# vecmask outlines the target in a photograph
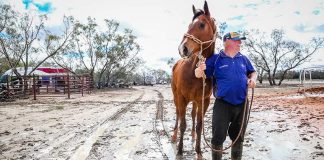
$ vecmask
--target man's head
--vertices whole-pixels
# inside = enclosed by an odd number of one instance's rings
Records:
[[[229,50],[228,51],[236,53],[240,51],[241,40],[246,40],[246,37],[242,36],[237,32],[228,32],[230,33],[226,33],[223,37],[223,39],[225,50]]]

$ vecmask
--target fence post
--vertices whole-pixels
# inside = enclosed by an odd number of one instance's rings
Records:
[[[10,76],[8,74],[7,81],[7,96],[9,100],[10,96],[9,98],[10,95],[10,91],[9,86]]]
[[[29,77],[25,76],[23,79],[24,83],[23,81],[23,86],[22,86],[24,93],[23,92],[24,96],[27,96],[27,94],[29,98],[30,92],[30,91],[27,84],[27,78]]]
[[[36,100],[36,87],[35,78],[35,74],[33,74],[33,88],[34,100]]]
[[[68,91],[68,99],[70,99],[70,81],[69,74],[67,74],[67,85],[68,89],[67,87]]]
[[[84,83],[84,76],[82,74],[81,81],[81,91],[83,97],[83,93]]]

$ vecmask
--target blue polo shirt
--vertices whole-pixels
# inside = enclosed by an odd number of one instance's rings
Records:
[[[205,73],[207,77],[213,77],[214,79],[213,83],[214,89],[214,96],[219,97],[231,104],[236,105],[240,104],[244,102],[246,97],[247,83],[247,79],[248,81],[247,75],[255,71],[255,70],[250,61],[247,57],[243,55],[239,52],[233,58],[226,55],[222,49],[219,54],[215,54],[206,60],[206,68]],[[217,93],[216,93],[215,87],[217,87]]]

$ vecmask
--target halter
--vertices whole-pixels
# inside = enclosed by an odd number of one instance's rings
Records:
[[[213,39],[206,41],[202,42],[202,41],[194,36],[187,33],[184,35],[186,37],[192,40],[198,44],[200,45],[200,50],[198,54],[199,59],[203,58],[202,56],[202,52],[206,49],[212,45],[212,43],[216,41],[216,31],[213,38]],[[207,43],[209,43],[209,45],[207,47],[203,48],[203,45]]]
[[[217,33],[215,29],[215,33],[213,34],[213,38],[211,40],[205,41],[201,41],[201,40],[197,38],[193,35],[187,33],[186,32],[184,36],[187,38],[191,39],[192,40],[198,44],[200,45],[200,50],[198,54],[199,61],[200,59],[201,61],[204,57],[202,56],[202,52],[206,49],[210,47],[216,40]],[[209,43],[209,45],[207,47],[203,48],[203,45],[207,43]],[[214,17],[213,19],[212,17],[211,20],[215,21]]]

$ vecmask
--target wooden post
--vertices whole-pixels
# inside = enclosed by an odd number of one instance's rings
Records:
[[[63,90],[64,94],[66,94],[66,82],[67,82],[65,78],[67,77],[63,76],[62,77],[64,81]]]
[[[68,95],[68,99],[70,99],[70,81],[69,74],[67,74],[67,83]]]
[[[84,76],[82,76],[81,79],[81,91],[83,97],[83,93],[84,83]]]
[[[33,74],[33,88],[34,100],[36,100],[36,87],[35,78],[35,74]]]
[[[23,81],[23,86],[22,87],[24,92],[24,96],[27,96],[27,93],[29,98],[30,92],[30,91],[27,84],[27,78],[29,77],[25,76],[23,79],[24,83]]]
[[[312,89],[312,73],[311,75],[312,70],[309,70],[310,78],[310,85]]]
[[[10,90],[9,85],[10,77],[9,79],[10,76],[8,74],[7,81],[7,97],[10,98],[9,95],[10,97]]]

